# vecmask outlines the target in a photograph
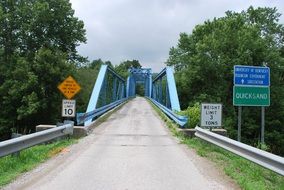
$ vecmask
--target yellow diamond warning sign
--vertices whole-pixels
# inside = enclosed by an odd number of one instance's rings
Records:
[[[71,99],[73,96],[79,92],[81,88],[77,82],[76,82],[72,76],[67,77],[59,86],[58,84],[58,88],[63,94],[67,99]]]

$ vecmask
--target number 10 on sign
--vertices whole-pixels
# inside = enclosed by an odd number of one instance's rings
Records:
[[[74,100],[69,100],[63,99],[62,102],[62,117],[75,117],[76,107],[76,101]]]

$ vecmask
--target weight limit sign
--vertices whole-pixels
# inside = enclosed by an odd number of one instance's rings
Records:
[[[203,103],[202,103],[201,106],[201,126],[204,127],[221,127],[222,125],[222,104]]]

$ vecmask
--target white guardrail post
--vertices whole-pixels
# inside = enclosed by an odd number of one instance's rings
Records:
[[[199,127],[195,127],[196,131],[195,136],[196,136],[204,140],[221,147],[227,150],[245,158],[260,165],[273,171],[283,176],[284,176],[284,158],[270,153],[256,148],[245,144],[217,134],[201,128]]]
[[[38,132],[12,139],[1,142],[0,143],[0,157],[2,157],[19,151],[33,146],[42,143],[49,141],[58,137],[59,137],[67,135],[72,135],[73,133],[73,129],[74,123],[69,123],[62,126],[57,127]]]

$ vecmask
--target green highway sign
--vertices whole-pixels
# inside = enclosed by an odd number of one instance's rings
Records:
[[[233,105],[236,106],[269,106],[270,104],[270,88],[268,87],[258,87],[238,86],[234,86],[233,93]]]

